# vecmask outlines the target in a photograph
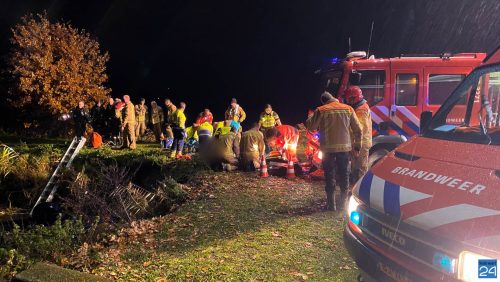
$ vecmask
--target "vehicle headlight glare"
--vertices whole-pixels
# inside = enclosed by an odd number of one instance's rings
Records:
[[[479,279],[479,260],[483,260],[492,259],[472,252],[464,251],[460,253],[459,261],[458,274],[458,278],[464,281],[470,282],[477,281],[483,281],[486,279]],[[495,273],[497,270],[495,268]],[[492,270],[487,270],[490,271]]]

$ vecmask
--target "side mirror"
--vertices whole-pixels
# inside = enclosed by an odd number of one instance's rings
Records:
[[[359,86],[361,81],[361,73],[355,72],[354,71],[350,73],[349,78],[349,83],[350,85],[354,85]]]
[[[421,113],[420,120],[420,134],[426,133],[425,132],[426,130],[429,125],[432,118],[432,111],[424,111]]]

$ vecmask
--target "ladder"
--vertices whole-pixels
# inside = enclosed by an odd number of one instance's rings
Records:
[[[59,184],[61,174],[61,169],[64,167],[69,168],[75,158],[86,143],[86,138],[82,137],[79,139],[75,137],[68,148],[49,180],[31,211],[29,215],[33,215],[34,210],[37,205],[43,202],[51,202],[56,194]]]

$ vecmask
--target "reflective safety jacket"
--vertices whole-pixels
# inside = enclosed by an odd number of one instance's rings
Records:
[[[160,106],[156,106],[156,110],[152,109],[150,114],[150,118],[151,124],[155,125],[153,124],[163,123],[164,119],[164,115],[163,110]]]
[[[230,132],[220,137],[218,141],[220,146],[219,149],[222,156],[227,157],[233,157],[235,154],[235,145],[236,135],[235,133],[230,131]]]
[[[225,115],[225,120],[233,120],[240,123],[244,121],[246,118],[246,114],[242,107],[241,108],[239,104],[237,104],[235,108],[230,107],[226,110]]]
[[[189,126],[191,127],[187,127],[185,131],[186,135],[186,140],[188,140],[193,139],[198,140],[198,135],[197,130],[194,129],[193,126]]]
[[[261,113],[259,121],[259,123],[263,129],[265,129],[273,127],[278,124],[279,118],[278,114],[275,112],[273,111],[269,114],[265,112]]]
[[[222,136],[227,135],[230,131],[231,133],[231,126],[224,126],[220,127],[216,130],[215,135],[218,136]]]
[[[198,136],[212,136],[213,134],[213,128],[212,124],[211,124],[207,121],[199,125],[198,130],[197,129]]]
[[[311,116],[307,119],[306,124],[307,128],[312,131],[319,130],[320,136],[320,148],[323,153],[344,152],[350,152],[353,148],[353,144],[354,142],[354,147],[359,149],[361,145],[361,126],[355,113],[353,108],[348,105],[341,103],[335,98],[329,103],[317,108]],[[350,131],[352,131],[354,140],[351,140]]]
[[[256,156],[258,157],[264,154],[265,146],[263,133],[257,130],[252,129],[242,133],[240,145],[241,151],[242,156]]]
[[[186,117],[183,109],[177,109],[176,111],[171,114],[171,119],[170,117],[171,125],[173,127],[185,128]]]
[[[132,102],[127,102],[129,103],[125,103],[125,107],[122,110],[122,116],[123,124],[121,125],[125,126],[128,124],[135,124],[136,120],[135,115],[135,110],[134,106]]]
[[[148,107],[145,105],[140,105],[140,104],[135,106],[135,110],[136,118],[137,122],[146,122],[146,117],[148,113]]]
[[[360,123],[362,131],[361,143],[361,147],[366,148],[368,149],[372,147],[372,122],[371,118],[370,109],[368,103],[365,101],[366,102],[357,107],[355,105],[355,112],[358,119]]]
[[[276,127],[280,134],[280,137],[277,139],[276,144],[281,148],[288,149],[284,147],[288,145],[291,144],[296,145],[298,142],[299,137],[299,133],[298,129],[292,126],[288,125],[281,125]]]

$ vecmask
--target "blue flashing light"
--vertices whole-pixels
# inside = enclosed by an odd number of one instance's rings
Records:
[[[352,211],[350,215],[350,219],[355,225],[359,225],[361,220],[361,217],[359,212],[357,211]]]
[[[315,139],[319,139],[320,138],[320,134],[318,131],[314,136]]]
[[[442,253],[436,252],[433,257],[433,265],[437,266],[440,269],[447,273],[452,273],[454,272],[455,264],[455,260],[449,257],[449,256]]]
[[[331,59],[331,63],[333,64],[337,64],[339,61],[340,60],[336,57],[334,57]]]

